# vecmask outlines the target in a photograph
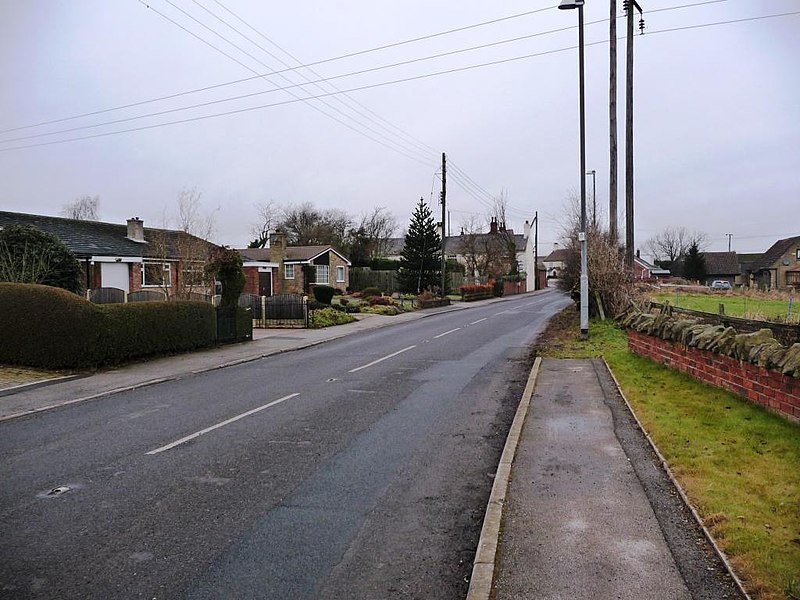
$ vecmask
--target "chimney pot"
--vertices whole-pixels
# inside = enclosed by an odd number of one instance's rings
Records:
[[[127,238],[133,241],[140,242],[145,242],[144,238],[143,221],[137,217],[133,217],[127,220]]]

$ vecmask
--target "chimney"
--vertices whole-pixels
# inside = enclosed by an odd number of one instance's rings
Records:
[[[553,251],[555,251],[559,249],[559,243],[557,242],[555,242],[553,246]]]
[[[636,257],[639,258],[640,258],[640,251],[638,248],[636,251]]]
[[[144,236],[143,221],[138,218],[140,217],[133,217],[127,220],[127,238],[136,242],[144,242]]]
[[[490,227],[490,234],[497,234],[498,232],[498,226],[497,219],[494,217],[491,218]]]
[[[286,253],[286,234],[282,229],[278,229],[273,232],[268,232],[268,242],[267,246],[270,250],[269,256],[270,262],[277,263],[276,272],[273,272],[273,294],[287,292],[284,285],[284,261]]]
[[[527,219],[524,224],[524,238],[526,239],[531,236],[530,235],[531,229],[531,225]]]

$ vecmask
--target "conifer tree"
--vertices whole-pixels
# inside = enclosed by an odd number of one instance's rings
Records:
[[[419,293],[423,290],[437,285],[441,279],[441,238],[438,232],[430,210],[421,197],[412,215],[400,261],[400,267],[398,275],[401,289],[405,292]]]
[[[686,279],[695,280],[702,282],[706,275],[706,270],[705,259],[699,251],[697,243],[693,243],[690,247],[684,262],[683,275]]]

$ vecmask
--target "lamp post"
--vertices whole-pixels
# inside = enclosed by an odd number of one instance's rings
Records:
[[[593,229],[596,229],[596,170],[587,171],[586,175],[591,175],[593,183],[592,194],[592,200],[593,208],[592,221]]]
[[[582,340],[588,340],[588,284],[587,261],[586,216],[586,185],[585,134],[585,121],[584,62],[584,27],[583,10],[584,0],[562,0],[557,8],[565,10],[578,8],[579,54],[579,101],[580,123],[580,145],[581,219],[579,237],[581,248],[580,301],[580,336]]]

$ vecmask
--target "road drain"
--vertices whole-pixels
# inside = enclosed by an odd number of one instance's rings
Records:
[[[73,490],[73,487],[67,485],[63,485],[52,488],[48,491],[37,494],[37,497],[44,498],[53,498],[62,496],[67,493]]]

